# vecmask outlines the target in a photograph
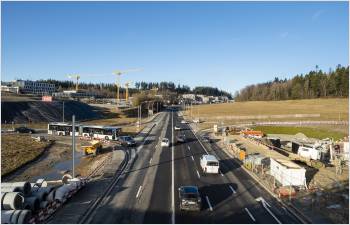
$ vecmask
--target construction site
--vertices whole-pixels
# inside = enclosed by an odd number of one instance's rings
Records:
[[[261,131],[246,127],[239,126],[221,127],[214,125],[213,129],[207,129],[199,131],[203,137],[209,137],[212,143],[219,148],[224,150],[237,161],[269,191],[282,201],[307,215],[315,221],[321,222],[325,219],[332,223],[348,223],[349,211],[349,141],[346,137],[340,140],[326,139],[321,140],[313,138],[309,138],[300,132],[295,135],[275,134],[266,134]],[[208,138],[203,140],[207,142]]]

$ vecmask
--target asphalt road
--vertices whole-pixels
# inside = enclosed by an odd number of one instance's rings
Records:
[[[238,162],[230,158],[214,144],[200,143],[187,124],[180,124],[182,118],[175,112],[168,111],[161,114],[157,120],[156,125],[145,142],[136,149],[137,157],[123,180],[113,190],[108,198],[95,213],[92,223],[301,223],[293,216],[240,167]],[[181,211],[179,207],[178,188],[184,185],[198,185],[204,208],[199,212],[191,212]],[[220,161],[221,174],[209,175],[203,174],[200,165],[199,158],[207,152],[216,156]],[[187,143],[173,143],[179,133],[186,135]],[[160,141],[164,136],[171,141],[171,147],[160,147]],[[172,131],[174,125],[180,125],[183,129],[179,131]],[[266,201],[265,206],[262,201],[257,201],[260,197]]]

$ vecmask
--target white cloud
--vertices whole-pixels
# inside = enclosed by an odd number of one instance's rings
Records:
[[[312,16],[312,20],[315,21],[325,12],[322,10],[318,10],[320,11],[316,11]]]

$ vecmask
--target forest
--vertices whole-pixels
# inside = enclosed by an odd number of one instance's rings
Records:
[[[338,97],[348,97],[349,93],[349,67],[338,65],[335,70],[330,69],[328,72],[324,72],[316,66],[316,69],[304,75],[303,74],[297,75],[290,79],[280,79],[276,77],[273,81],[246,86],[246,87],[235,93],[234,97],[235,101],[257,101],[280,100],[303,99]]]

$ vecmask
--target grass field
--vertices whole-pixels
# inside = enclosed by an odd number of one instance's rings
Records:
[[[348,99],[316,99],[298,100],[276,101],[256,101],[240,102],[217,104],[195,105],[192,109],[192,118],[199,118],[205,122],[199,125],[202,129],[211,127],[215,124],[232,124],[269,121],[329,121],[348,121],[349,117],[349,113],[348,109],[349,105]],[[323,128],[347,132],[348,128],[347,126],[337,127],[328,126]],[[187,110],[185,114],[188,119],[191,114],[191,110]]]
[[[45,148],[49,145],[49,142],[42,142],[40,143],[33,140],[30,135],[24,134],[15,134],[11,135],[2,135],[1,138],[1,175],[5,174],[12,171],[16,169],[22,165],[34,159],[43,152]]]
[[[275,116],[274,119],[283,120],[298,120],[302,119],[315,120],[348,120],[349,99],[341,99],[318,99],[298,100],[276,101],[256,101],[240,102],[217,104],[210,104],[193,106],[192,112],[192,116],[195,117],[205,118],[214,120],[229,116],[254,117],[253,120],[259,120],[258,116]],[[310,117],[309,116],[293,118],[295,117],[287,117],[292,114],[320,114],[320,116]],[[234,118],[234,120],[245,120],[248,118]],[[187,115],[189,115],[191,111],[187,110]],[[263,121],[266,118],[262,118]]]
[[[306,135],[307,137],[320,139],[329,138],[334,138],[334,140],[338,140],[343,138],[347,134],[340,132],[332,131],[323,129],[319,129],[307,127],[294,127],[274,126],[256,126],[252,128],[255,130],[259,130],[266,134],[287,134],[294,135],[298,133],[302,133]]]

